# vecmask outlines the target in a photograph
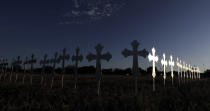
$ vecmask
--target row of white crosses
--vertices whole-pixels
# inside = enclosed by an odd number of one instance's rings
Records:
[[[200,68],[198,67],[194,67],[189,64],[186,64],[183,60],[183,62],[177,58],[177,62],[176,62],[178,69],[178,75],[179,79],[200,79]]]
[[[163,74],[164,81],[164,85],[165,87],[166,73],[166,68],[168,64],[171,68],[171,72],[172,82],[173,85],[173,80],[174,76],[173,71],[174,63],[172,55],[170,55],[170,59],[168,62],[166,59],[165,53],[163,53],[163,59],[161,61],[162,66],[163,64],[164,72],[164,76]]]
[[[185,63],[186,62],[181,62],[181,59],[180,62],[178,58],[177,57],[177,61],[176,63],[178,70],[178,78],[180,78],[180,77],[184,79],[186,78],[186,79],[190,78],[188,79],[196,79],[196,78],[200,79],[200,69],[197,67],[192,67],[192,66]],[[171,70],[172,86],[173,84],[174,74],[173,70],[174,72],[173,66],[174,68],[175,64],[173,60],[173,56],[171,54],[170,56],[170,60],[168,61],[167,62],[165,53],[163,53],[163,57],[161,61],[161,63],[163,67],[163,73],[164,85],[165,87],[166,73],[166,69],[167,65],[169,65],[171,69]],[[156,53],[156,51],[154,47],[152,49],[152,53],[149,53],[148,58],[151,63],[152,60],[153,64],[152,76],[153,78],[153,91],[155,91],[155,79],[156,75],[155,66],[155,62],[158,62],[158,56],[154,53]],[[197,77],[196,75],[197,73]]]

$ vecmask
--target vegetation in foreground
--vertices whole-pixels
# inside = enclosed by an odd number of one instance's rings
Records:
[[[101,87],[101,92],[100,96],[97,96],[97,88],[95,79],[93,75],[88,75],[80,76],[77,90],[74,87],[74,80],[72,75],[65,76],[65,85],[63,89],[59,88],[61,87],[60,76],[56,76],[55,84],[54,88],[50,89],[50,78],[46,78],[44,86],[40,86],[40,80],[41,76],[37,75],[34,78],[33,85],[29,85],[30,81],[29,76],[26,80],[25,84],[23,85],[20,79],[17,83],[9,82],[9,79],[1,80],[0,85],[0,111],[43,111],[83,111],[199,111],[205,111],[210,110],[210,90],[209,86],[210,82],[208,79],[194,80],[190,80],[182,82],[180,86],[176,79],[173,87],[169,78],[165,87],[163,85],[163,81],[161,77],[156,80],[156,92],[152,92],[152,80],[150,76],[146,77],[140,77],[138,82],[139,92],[137,96],[135,96],[134,91],[134,78],[130,76],[103,76]]]

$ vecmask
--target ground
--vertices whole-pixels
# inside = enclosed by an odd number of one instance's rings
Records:
[[[73,76],[69,75],[65,75],[64,86],[63,90],[59,87],[61,87],[60,77],[58,74],[56,77],[55,84],[54,88],[50,89],[50,78],[47,79],[44,86],[40,86],[40,82],[41,76],[37,74],[33,76],[33,85],[30,85],[29,79],[27,76],[25,84],[22,84],[22,74],[19,78],[17,83],[9,82],[9,78],[6,78],[0,82],[0,111],[40,111],[44,110],[57,111],[142,111],[198,111],[205,111],[210,110],[210,96],[209,98],[210,90],[209,85],[210,83],[208,79],[194,80],[182,82],[180,86],[176,79],[173,87],[169,78],[165,87],[163,86],[163,82],[161,78],[156,79],[156,90],[154,93],[152,90],[152,80],[151,76],[146,77],[140,75],[138,84],[139,92],[137,96],[135,96],[134,91],[134,82],[132,76],[103,76],[101,87],[101,92],[100,96],[97,96],[97,90],[96,83],[95,79],[93,75],[84,75],[79,77],[78,89],[74,89],[74,82]]]

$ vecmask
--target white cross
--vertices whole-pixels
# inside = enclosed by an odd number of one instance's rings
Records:
[[[183,69],[184,71],[183,78],[185,78],[185,71],[186,67],[185,66],[185,62],[183,62]]]
[[[168,63],[167,62],[165,58],[166,58],[165,55],[165,53],[163,53],[163,57],[161,61],[162,66],[163,65],[164,70],[164,74],[163,77],[165,81],[166,78],[166,67]]]
[[[173,71],[174,63],[172,55],[171,54],[169,62],[169,66],[171,66],[171,76],[173,79],[174,76]]]
[[[174,63],[172,55],[170,55],[169,66],[171,66],[171,72],[172,82],[172,86],[173,84],[173,80],[174,76],[173,71]]]
[[[188,64],[185,65],[186,75],[187,80],[188,78],[188,71],[189,67],[188,69]]]
[[[152,60],[153,64],[152,77],[155,78],[156,76],[155,66],[155,62],[158,62],[158,56],[155,55],[156,51],[154,47],[152,49],[152,53],[153,54],[149,53],[148,58],[151,63]]]
[[[152,78],[153,76],[153,91],[155,91],[155,79],[156,75],[155,68],[155,62],[159,61],[158,60],[158,56],[155,55],[155,51],[156,53],[154,46],[152,49],[152,55],[150,52],[148,56],[149,61],[152,61],[153,63]]]
[[[194,79],[198,79],[196,77],[196,67],[194,67]]]
[[[199,66],[197,70],[198,72],[198,79],[202,78],[201,77],[200,72],[201,72]]]
[[[176,64],[178,69],[178,80],[180,85],[180,83],[181,71],[181,62],[180,64],[181,60],[179,61],[178,57],[177,59],[177,60]]]
[[[196,72],[197,74],[197,69],[198,68],[194,67],[194,78],[197,79]]]
[[[192,73],[192,69],[189,63],[189,78],[192,79],[192,74],[191,76]]]
[[[193,79],[193,68],[194,67],[190,66],[190,70],[191,74],[189,75],[191,75],[191,79]]]
[[[181,71],[180,69],[181,75],[181,79],[182,77],[182,70],[183,66],[182,65],[182,61],[180,59],[180,64],[179,62],[180,66]]]
[[[192,79],[195,79],[195,75],[193,74],[195,73],[195,69],[196,68],[192,67]]]
[[[180,76],[180,71],[179,70],[180,66],[179,59],[177,57],[177,62],[176,63],[178,70],[178,76]]]

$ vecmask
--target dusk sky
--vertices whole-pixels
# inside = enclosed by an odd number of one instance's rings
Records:
[[[100,42],[104,47],[104,52],[109,51],[113,56],[110,62],[103,62],[102,66],[106,68],[124,68],[132,66],[132,57],[124,58],[120,52],[125,48],[132,49],[130,44],[133,40],[137,40],[141,43],[139,49],[141,50],[145,48],[150,52],[152,47],[155,46],[160,60],[162,59],[162,55],[165,51],[167,60],[170,54],[174,55],[174,58],[178,57],[186,62],[200,67],[202,71],[210,67],[210,6],[210,0],[79,0],[78,7],[75,6],[74,0],[2,0],[0,3],[0,54],[1,58],[7,58],[11,60],[14,57],[20,56],[24,58],[34,53],[39,60],[46,52],[51,59],[56,50],[60,53],[65,46],[71,57],[75,53],[75,49],[78,45],[81,49],[81,53],[85,56],[90,52],[95,53],[94,47]],[[152,64],[147,60],[140,57],[139,61],[140,67],[146,68]],[[80,65],[95,65],[95,62],[89,62],[85,59]],[[97,1],[100,6],[95,8],[97,6],[89,6],[87,9],[87,4],[95,4],[90,1]],[[73,64],[70,60],[68,64],[72,65]],[[160,61],[156,64],[160,65]],[[82,13],[81,16],[77,14]],[[104,12],[104,6],[106,9]]]

